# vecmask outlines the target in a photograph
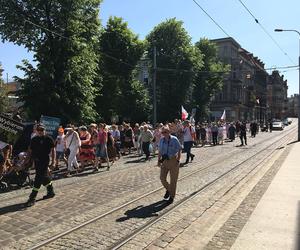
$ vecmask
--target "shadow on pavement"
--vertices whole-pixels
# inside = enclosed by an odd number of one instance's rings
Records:
[[[133,154],[131,155],[126,155],[126,157],[124,158],[128,159],[137,158],[141,157],[141,155]]]
[[[0,208],[0,215],[4,215],[5,214],[14,212],[22,210],[26,210],[27,207],[23,204],[25,203],[18,203],[20,204],[15,204]]]
[[[158,216],[158,212],[162,210],[168,206],[169,205],[166,201],[162,200],[149,205],[144,207],[145,206],[141,205],[131,210],[128,210],[124,213],[126,216],[119,218],[115,221],[119,222],[122,222],[132,218],[145,218],[154,217]]]
[[[145,162],[145,159],[143,158],[141,158],[139,159],[127,161],[124,162],[124,164],[137,163]]]
[[[292,142],[291,142],[286,145],[290,145],[298,142],[297,140]]]

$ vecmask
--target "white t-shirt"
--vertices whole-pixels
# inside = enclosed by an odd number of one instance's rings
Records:
[[[186,127],[183,129],[184,141],[184,142],[193,141],[193,139],[192,134],[196,132],[195,131],[194,127],[190,126],[191,127]]]
[[[113,130],[112,129],[111,134],[114,139],[120,139],[120,134],[119,130]]]
[[[70,132],[72,133],[70,134],[65,138],[66,144],[66,148],[70,148],[71,150],[79,148],[81,146],[81,142],[78,134],[76,131],[72,131],[74,132]]]
[[[65,135],[58,135],[56,139],[56,151],[59,152],[64,152],[65,146],[64,141]]]

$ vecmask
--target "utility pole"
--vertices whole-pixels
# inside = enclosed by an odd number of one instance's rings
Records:
[[[298,103],[298,113],[297,111],[298,115],[298,141],[300,141],[300,38],[299,39],[299,47],[298,64],[298,86],[299,90]],[[299,36],[300,37],[300,32],[298,30],[290,29],[276,29],[273,31],[278,32],[282,32],[287,31],[296,32]]]
[[[154,56],[153,61],[153,125],[155,126],[157,122],[157,108],[156,91],[156,79],[157,71],[156,54],[156,47],[154,44],[153,52]]]

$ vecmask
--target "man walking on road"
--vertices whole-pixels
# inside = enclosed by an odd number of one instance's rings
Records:
[[[246,124],[244,121],[240,126],[240,134],[241,146],[243,146],[245,142],[245,145],[247,145],[247,134],[246,136],[247,132]]]
[[[183,123],[184,127],[183,128],[184,146],[184,152],[186,152],[186,159],[185,164],[188,164],[189,162],[190,157],[192,162],[195,156],[195,155],[191,153],[191,149],[195,140],[195,130],[192,126],[190,122],[191,121],[185,120]]]
[[[55,196],[51,180],[48,174],[49,159],[49,155],[51,151],[51,168],[53,168],[55,161],[55,147],[54,142],[52,138],[45,134],[45,128],[42,124],[38,124],[36,129],[38,135],[31,139],[29,150],[30,157],[33,159],[36,172],[33,188],[28,200],[25,206],[31,206],[35,204],[35,200],[40,187],[43,184],[47,189],[47,195],[44,196],[43,199],[51,198]]]
[[[166,191],[164,198],[170,205],[173,201],[176,193],[176,189],[179,171],[179,166],[181,154],[181,146],[179,141],[176,136],[170,135],[170,131],[168,126],[164,126],[162,129],[163,138],[161,138],[159,143],[158,166],[161,166],[160,178],[162,185],[165,187]],[[167,182],[167,176],[170,172],[170,183]]]
[[[143,130],[141,132],[141,139],[143,152],[144,152],[146,156],[145,161],[149,160],[150,154],[149,148],[150,144],[151,143],[153,139],[153,135],[151,131],[148,129],[148,125],[144,125],[143,128]]]

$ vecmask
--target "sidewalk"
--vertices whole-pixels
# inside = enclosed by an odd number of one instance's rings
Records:
[[[286,250],[296,250],[300,248],[299,240],[300,236],[300,141],[291,145],[292,149],[264,195],[261,199],[248,221],[239,235],[231,249],[234,250],[245,250],[247,249],[260,250],[264,249],[273,250],[281,249]]]

